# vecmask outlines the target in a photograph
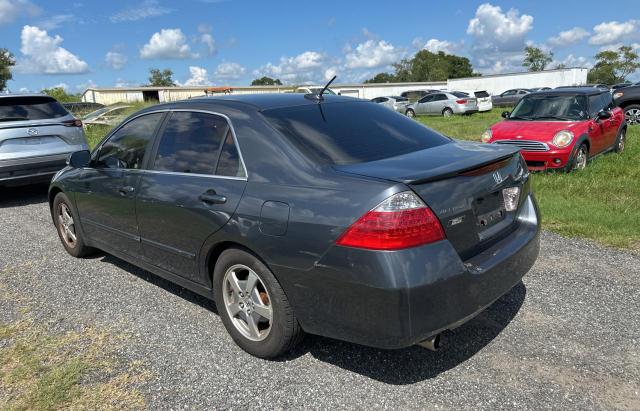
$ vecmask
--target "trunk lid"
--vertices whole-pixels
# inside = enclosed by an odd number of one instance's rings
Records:
[[[504,203],[502,190],[509,187],[521,187],[518,210],[529,191],[528,174],[516,148],[462,142],[448,144],[392,158],[366,163],[333,167],[340,171],[405,183],[431,208],[441,222],[448,240],[454,247],[463,260],[472,257],[512,231],[515,225],[517,211],[506,211]]]
[[[70,147],[86,143],[82,127],[69,127],[62,122],[72,120],[72,115],[63,118],[53,119],[0,122],[0,160],[59,154],[70,152]]]

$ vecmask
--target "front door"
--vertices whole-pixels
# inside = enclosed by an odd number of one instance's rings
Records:
[[[419,100],[416,104],[415,106],[416,110],[416,114],[428,114],[428,105],[431,100],[432,100],[433,96],[434,95],[427,95]]]
[[[155,133],[165,113],[155,113],[142,116],[132,120],[120,128],[94,153],[90,167],[83,169],[79,178],[76,195],[76,205],[85,234],[92,240],[127,254],[135,256],[141,253],[141,249],[135,211],[135,198],[141,169]]]
[[[239,155],[232,129],[225,118],[211,113],[184,111],[176,111],[170,114],[148,167],[141,177],[137,198],[137,216],[144,255],[152,264],[193,281],[206,284],[208,279],[200,276],[197,264],[200,250],[207,238],[224,226],[234,213],[246,185],[246,172]]]

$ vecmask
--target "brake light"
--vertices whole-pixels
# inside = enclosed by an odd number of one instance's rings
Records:
[[[359,248],[379,250],[395,250],[413,247],[439,241],[445,238],[444,230],[435,214],[412,192],[407,191],[393,195],[376,207],[365,214],[348,228],[337,241],[336,245]]]
[[[68,120],[63,122],[62,124],[67,127],[82,127],[83,125],[82,121],[79,119],[74,119],[72,120]]]
[[[455,101],[457,102],[455,103],[460,104],[466,104],[467,102],[467,100],[465,99],[460,99]]]

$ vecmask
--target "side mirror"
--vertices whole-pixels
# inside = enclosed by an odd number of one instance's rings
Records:
[[[612,115],[610,111],[606,110],[601,110],[601,111],[597,113],[596,118],[598,120],[603,120],[611,118]]]
[[[509,111],[505,111],[501,113],[501,116],[506,119],[509,118],[509,117],[511,113]]]
[[[83,151],[78,151],[71,153],[67,161],[67,165],[68,165],[74,168],[81,168],[86,167],[90,164],[91,158],[91,153],[87,150],[81,150]]]

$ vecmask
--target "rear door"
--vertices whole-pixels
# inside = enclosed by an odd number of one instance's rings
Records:
[[[208,278],[200,278],[197,262],[200,250],[206,239],[225,225],[235,211],[245,188],[247,176],[230,122],[223,116],[207,112],[193,111],[173,111],[167,120],[151,157],[148,169],[142,174],[137,197],[137,213],[144,256],[153,264],[190,280],[205,284]]]
[[[120,127],[94,152],[90,167],[82,170],[77,181],[76,192],[76,204],[85,234],[95,241],[132,256],[139,256],[141,252],[140,238],[136,219],[135,200],[141,170],[148,156],[153,138],[166,113],[152,113],[135,118]]]

